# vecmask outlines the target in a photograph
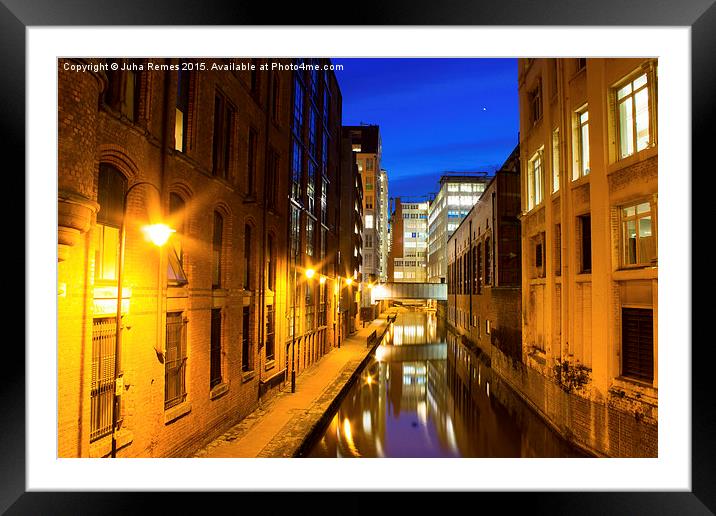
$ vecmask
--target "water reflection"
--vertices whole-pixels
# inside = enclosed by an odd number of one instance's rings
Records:
[[[379,347],[375,359],[370,362],[346,397],[323,435],[308,453],[309,457],[563,457],[580,455],[555,434],[497,377],[493,377],[483,358],[474,354],[432,313],[410,311],[399,314],[392,330],[392,343]]]

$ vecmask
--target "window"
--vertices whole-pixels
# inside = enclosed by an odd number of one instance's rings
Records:
[[[298,207],[294,206],[291,206],[291,215],[290,238],[291,256],[296,257],[299,247],[300,233],[300,215]]]
[[[314,329],[314,308],[312,292],[312,286],[310,283],[306,283],[305,288],[305,330],[309,331]]]
[[[244,233],[244,277],[243,286],[244,290],[251,290],[252,284],[251,278],[253,277],[252,270],[252,226],[246,223]]]
[[[294,97],[293,120],[293,131],[296,136],[300,138],[302,134],[303,118],[303,98],[304,96],[303,87],[297,74],[294,83]]]
[[[221,271],[222,266],[221,262],[222,258],[223,234],[223,218],[221,214],[215,211],[214,214],[213,233],[212,250],[212,288],[219,288],[221,285],[222,276]]]
[[[310,217],[306,217],[306,244],[305,253],[309,256],[314,256],[314,220]]]
[[[590,170],[589,157],[589,135],[588,112],[585,107],[585,109],[576,113],[577,127],[576,149],[577,155],[577,159],[576,166],[573,173],[573,181],[589,174]]]
[[[656,230],[654,222],[652,204],[648,201],[621,207],[621,253],[623,266],[640,265],[654,265],[657,261]]]
[[[165,410],[182,402],[186,399],[186,385],[185,381],[186,363],[186,323],[182,312],[169,312],[166,318],[166,344],[165,367]]]
[[[580,273],[591,273],[591,219],[590,215],[584,215],[577,218],[579,222],[578,226],[580,233],[579,237],[581,241],[580,249],[581,249],[581,264]]]
[[[308,163],[307,190],[308,212],[313,214],[315,206],[315,180],[316,168],[315,164],[311,158],[309,158]]]
[[[293,139],[292,154],[292,160],[291,177],[292,179],[291,192],[292,199],[299,200],[301,196],[301,179],[302,167],[303,149],[300,142],[295,138]]]
[[[247,181],[246,192],[247,196],[252,196],[254,192],[254,181],[256,169],[257,138],[257,132],[252,128],[250,128],[248,138],[247,176]]]
[[[622,375],[640,380],[649,382],[653,382],[653,313],[652,309],[622,307]]]
[[[553,131],[552,136],[552,175],[553,173],[552,182],[552,192],[555,193],[559,191],[560,185],[560,152],[559,131],[559,127]]]
[[[545,277],[545,258],[544,254],[545,246],[545,233],[541,231],[537,236],[533,238],[534,260],[534,272],[532,277],[541,278]]]
[[[186,152],[187,143],[189,112],[189,100],[190,72],[179,70],[177,73],[177,96],[175,110],[175,149],[181,152]]]
[[[543,177],[542,156],[542,152],[540,149],[530,160],[528,170],[528,209],[531,209],[542,203],[543,199]]]
[[[538,80],[537,84],[532,90],[528,92],[528,96],[530,119],[533,126],[542,119],[542,101],[541,80]]]
[[[273,81],[272,88],[271,108],[272,118],[273,122],[278,125],[280,122],[280,78],[278,74],[274,73],[272,77]]]
[[[111,165],[102,163],[99,168],[98,181],[98,195],[97,200],[100,206],[97,216],[97,225],[94,232],[95,244],[95,280],[117,280],[119,234],[123,216],[123,208],[124,196],[127,189],[127,181],[124,175]]]
[[[490,238],[485,239],[485,285],[491,285],[491,257]]]
[[[92,330],[92,362],[90,412],[90,442],[111,434],[113,414],[115,403],[115,351],[116,317],[94,319]]]
[[[374,209],[374,197],[372,196],[366,196],[366,209]]]
[[[561,275],[561,224],[555,224],[554,236],[553,240],[554,242],[554,250],[553,254],[554,258],[554,269],[556,277]]]
[[[617,89],[616,96],[618,119],[619,159],[632,155],[635,151],[640,151],[648,147],[650,143],[649,85],[646,72],[635,79]]]
[[[176,230],[171,239],[171,243],[168,250],[167,279],[168,285],[183,285],[187,283],[187,278],[184,269],[184,258],[183,253],[182,240],[184,233],[184,224],[185,204],[181,197],[175,193],[171,193],[169,199],[169,214],[172,225]]]
[[[374,227],[374,216],[372,215],[366,215],[365,218],[365,229],[373,229]]]
[[[265,183],[265,192],[266,205],[268,209],[273,210],[276,208],[277,189],[277,179],[280,168],[279,163],[279,155],[274,149],[270,149],[268,153]]]
[[[221,93],[217,92],[215,97],[214,116],[213,149],[213,153],[212,174],[223,179],[227,179],[229,175],[233,142],[233,126],[235,109]]]
[[[107,70],[108,85],[104,95],[104,103],[131,121],[136,122],[139,116],[140,73],[128,69],[137,64],[131,60],[123,60],[122,64],[126,69],[121,71]]]
[[[478,244],[475,249],[475,289],[474,287],[475,293],[479,294],[481,293],[482,277],[482,245]]]
[[[372,158],[368,158],[367,160],[366,158],[366,170],[369,171],[373,171],[374,169],[374,161]]]
[[[328,183],[326,179],[322,177],[321,192],[321,224],[327,224],[327,201]]]
[[[210,350],[210,388],[214,387],[222,382],[221,362],[221,331],[222,327],[221,314],[221,309],[211,309],[211,316]]]
[[[266,305],[266,360],[269,361],[275,359],[275,310],[273,304]]]
[[[242,329],[242,371],[245,372],[251,370],[251,342],[251,311],[249,306],[243,306]]]
[[[268,290],[275,290],[275,273],[276,265],[275,261],[276,259],[275,255],[274,242],[273,235],[268,235],[267,238],[267,277],[266,282]]]

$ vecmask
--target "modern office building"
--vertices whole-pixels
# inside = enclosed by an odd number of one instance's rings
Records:
[[[181,59],[151,59],[126,59],[115,72],[104,59],[71,59],[92,66],[84,73],[58,66],[58,457],[157,457],[181,455],[226,430],[256,408],[260,397],[269,395],[334,345],[332,297],[325,285],[334,280],[338,242],[338,181],[342,96],[333,72],[290,70],[258,73],[263,59],[217,59],[225,70],[237,69],[236,63],[252,64],[241,71],[186,71]],[[148,242],[148,225],[160,222],[176,230],[163,247]],[[311,281],[304,272],[311,267],[317,272]],[[305,62],[317,66],[324,60]]]
[[[455,173],[443,175],[440,180],[440,189],[430,204],[430,208],[428,216],[428,282],[442,283],[446,282],[447,248],[447,241],[472,207],[480,198],[490,178],[487,172],[477,172],[475,173]]]
[[[427,254],[428,238],[427,240],[429,202],[425,200],[404,200],[395,197],[391,222],[391,231],[392,239],[388,265],[389,277],[388,281],[395,282],[404,282],[423,283],[427,281]]]
[[[658,407],[658,247],[658,135],[657,60],[645,58],[578,58],[570,59],[519,59],[520,140],[522,173],[522,264],[523,358],[535,395],[531,400],[558,425],[567,428],[578,442],[609,456],[656,456]],[[569,390],[568,397],[556,404],[555,383]]]

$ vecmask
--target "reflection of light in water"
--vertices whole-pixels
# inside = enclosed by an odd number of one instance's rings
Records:
[[[423,425],[427,425],[427,405],[425,401],[422,401],[418,403],[417,407],[417,411],[418,417],[420,421]]]
[[[375,356],[376,360],[380,362],[384,359],[386,353],[386,349],[384,345],[383,345],[376,347]]]
[[[371,375],[369,374],[366,375],[365,381],[367,385],[371,385],[373,380]]]
[[[486,387],[487,395],[489,398],[490,394],[490,389],[489,382],[486,382]]]
[[[375,443],[376,445],[376,453],[378,457],[384,457],[385,455],[381,442],[378,437],[377,435],[376,437]]]
[[[372,432],[372,424],[371,413],[367,410],[366,409],[363,413],[363,422],[362,420],[364,430],[367,434],[371,434]]]
[[[343,423],[343,432],[345,437],[346,443],[349,449],[354,456],[361,456],[357,449],[353,440],[351,428],[350,421],[346,418]]]
[[[448,441],[448,443],[452,451],[456,453],[458,452],[457,446],[453,424],[450,416],[446,416],[446,426]]]

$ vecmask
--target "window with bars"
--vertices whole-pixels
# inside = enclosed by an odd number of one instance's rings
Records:
[[[222,351],[221,338],[222,325],[221,314],[221,309],[212,309],[211,314],[210,354],[210,389],[222,383],[221,358]]]
[[[165,367],[165,409],[170,408],[184,401],[187,395],[185,378],[186,368],[186,322],[182,312],[169,312],[166,318],[166,344]]]
[[[112,423],[115,400],[115,353],[116,317],[94,319],[92,331],[92,365],[90,398],[90,442],[99,439],[112,433]]]
[[[653,313],[652,309],[622,307],[622,376],[629,377],[648,382],[653,382],[654,369],[653,350]]]

